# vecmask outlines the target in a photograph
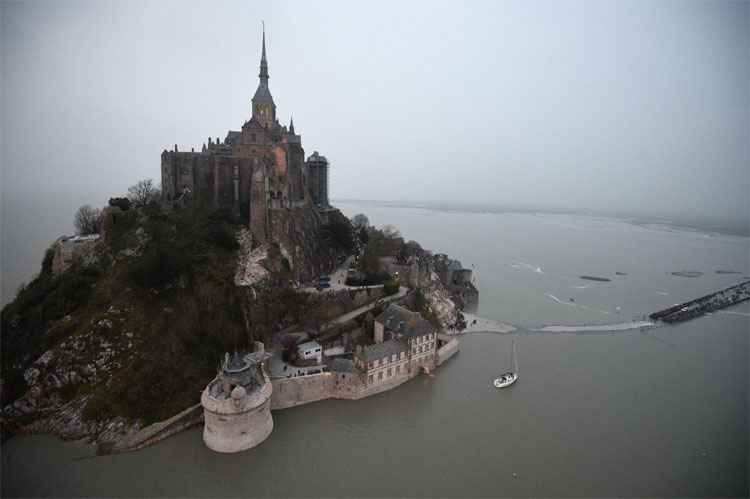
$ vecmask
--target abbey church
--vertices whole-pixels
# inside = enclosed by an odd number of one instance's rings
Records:
[[[181,152],[175,147],[173,151],[164,151],[161,156],[162,194],[165,202],[183,202],[188,200],[198,203],[232,210],[234,214],[247,219],[254,238],[261,242],[268,236],[272,211],[309,205],[322,212],[330,209],[328,198],[328,161],[316,152],[305,161],[301,138],[296,132],[291,119],[288,127],[280,124],[277,118],[275,104],[269,88],[269,74],[266,53],[265,32],[263,32],[259,79],[258,87],[252,99],[251,118],[242,125],[241,131],[229,131],[223,141],[209,138],[200,151]]]

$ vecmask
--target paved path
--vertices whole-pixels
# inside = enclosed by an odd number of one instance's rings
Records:
[[[360,307],[352,311],[342,315],[324,324],[321,328],[322,331],[351,320],[385,303],[388,303],[404,297],[408,293],[409,289],[405,287],[401,286],[396,294],[384,297],[375,301]]]
[[[347,276],[347,272],[351,265],[354,257],[350,256],[335,270],[329,274],[330,280],[330,287],[319,290],[316,286],[311,286],[300,288],[300,291],[310,293],[345,290],[353,290],[369,288],[382,288],[383,284],[368,286],[349,286],[345,284]]]

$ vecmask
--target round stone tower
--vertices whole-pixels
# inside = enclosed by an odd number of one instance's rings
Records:
[[[270,400],[272,392],[272,385],[263,368],[263,361],[271,356],[264,351],[263,343],[255,342],[255,352],[243,355],[236,353],[232,356],[226,355],[217,377],[209,383],[202,394],[201,401],[204,411],[204,427],[203,438],[206,445],[214,451],[228,453],[237,452],[255,447],[269,436],[273,428],[273,422],[270,410]]]

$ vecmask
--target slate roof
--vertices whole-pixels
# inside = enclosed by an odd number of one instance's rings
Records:
[[[370,361],[391,356],[393,354],[407,351],[407,345],[402,339],[392,339],[384,342],[366,346],[362,349],[362,353],[358,356],[366,361]]]
[[[329,364],[329,370],[335,372],[353,373],[356,372],[356,369],[352,361],[353,360],[342,358],[336,358]]]
[[[236,352],[230,357],[230,360],[226,367],[226,371],[235,372],[240,371],[248,367],[249,363],[244,360],[243,356]]]
[[[274,102],[268,86],[268,85],[261,82],[258,87],[252,99],[252,103],[269,103],[274,104]]]
[[[301,351],[302,350],[311,349],[322,348],[320,344],[316,341],[309,341],[304,343],[297,345],[297,349]]]
[[[308,157],[306,161],[321,162],[329,163],[328,162],[326,157],[321,155],[316,151],[314,151],[314,153]]]
[[[239,140],[241,136],[241,132],[237,131],[229,131],[225,140],[226,145],[231,145],[235,144]]]
[[[391,304],[374,320],[384,325],[386,330],[398,332],[406,337],[415,337],[425,335],[434,331],[429,322],[422,318],[420,314],[409,310],[396,304]]]

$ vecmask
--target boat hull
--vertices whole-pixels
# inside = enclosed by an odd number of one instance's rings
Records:
[[[510,386],[516,382],[518,378],[518,374],[514,373],[509,376],[505,376],[498,378],[493,381],[493,385],[497,388],[504,388]]]

